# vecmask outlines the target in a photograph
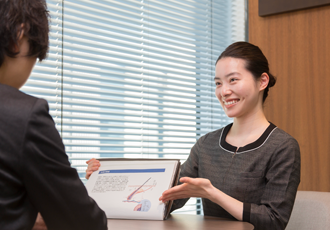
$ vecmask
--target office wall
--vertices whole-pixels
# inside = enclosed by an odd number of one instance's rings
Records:
[[[270,91],[270,95],[265,104],[265,112],[269,120],[290,134],[298,140],[301,150],[302,167],[301,182],[299,190],[330,191],[330,6],[326,6],[263,17],[258,17],[258,0],[249,0],[249,41],[259,46],[269,60],[271,72],[277,77],[277,83]]]

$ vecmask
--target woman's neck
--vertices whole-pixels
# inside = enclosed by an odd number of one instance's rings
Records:
[[[266,118],[262,110],[260,110],[255,113],[249,116],[242,118],[234,118],[234,121],[232,126],[227,135],[226,140],[229,144],[234,145],[232,146],[242,147],[255,141],[262,135],[269,125],[269,123]]]

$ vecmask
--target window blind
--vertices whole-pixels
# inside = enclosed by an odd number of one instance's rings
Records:
[[[102,0],[46,0],[51,17],[50,45],[48,59],[41,63],[37,63],[29,80],[22,90],[30,94],[44,98],[49,102],[50,112],[63,139],[72,167],[76,168],[83,181],[86,168],[85,161],[93,157],[179,158],[183,163],[197,139],[206,133],[222,127],[231,122],[224,113],[214,94],[214,64],[220,53],[232,42],[245,39],[245,0],[128,0],[122,1]],[[191,199],[184,209],[187,212],[201,212],[200,200]]]

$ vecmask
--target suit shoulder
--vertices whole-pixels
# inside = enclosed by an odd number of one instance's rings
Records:
[[[8,111],[11,112],[16,112],[16,109],[20,107],[20,111],[27,109],[31,109],[38,99],[38,98],[35,97],[24,93],[19,90],[12,87],[0,84],[0,90],[1,106],[3,107],[1,111],[11,110],[15,110],[13,111]]]
[[[24,93],[12,87],[0,84],[0,96],[1,100],[0,107],[0,124],[5,127],[13,129],[23,129],[26,125],[31,115],[35,111],[40,110],[44,110],[48,112],[48,103],[44,99],[40,99],[30,95]]]

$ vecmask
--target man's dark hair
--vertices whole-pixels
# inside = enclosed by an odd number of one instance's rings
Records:
[[[18,45],[18,39],[21,32],[22,34],[22,29],[21,25],[24,24],[24,35],[28,38],[29,44],[29,52],[28,56],[36,56],[40,61],[46,58],[47,50],[48,52],[49,39],[48,35],[49,31],[49,14],[45,0],[0,0],[0,66],[3,64],[5,56],[14,57],[19,53],[15,50]]]

